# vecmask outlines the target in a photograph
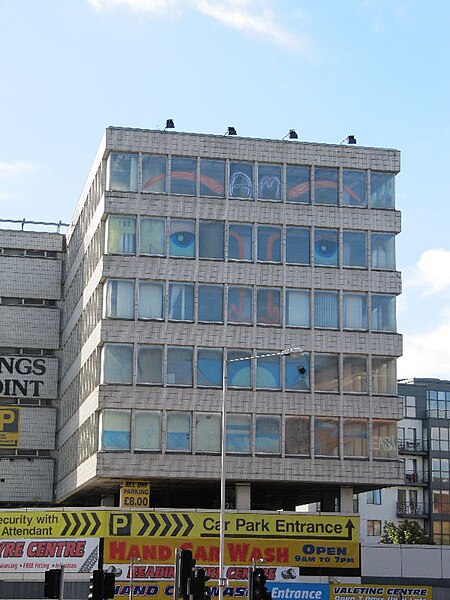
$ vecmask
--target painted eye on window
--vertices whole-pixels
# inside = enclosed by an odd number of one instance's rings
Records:
[[[337,244],[334,240],[330,239],[321,239],[316,241],[315,245],[315,249],[316,255],[326,258],[330,258],[336,255],[337,251]]]
[[[180,248],[185,248],[183,249],[189,248],[193,245],[195,237],[194,233],[186,231],[179,231],[171,234],[170,239],[171,243]]]

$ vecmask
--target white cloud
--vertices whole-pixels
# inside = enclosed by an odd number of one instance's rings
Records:
[[[446,322],[441,324],[435,329],[428,332],[417,334],[411,334],[404,337],[404,352],[403,357],[398,360],[398,378],[427,377],[434,377],[442,379],[450,379],[450,317],[448,314]]]
[[[120,6],[125,6],[137,13],[147,13],[163,17],[167,16],[172,18],[181,14],[182,9],[192,9],[217,21],[224,25],[262,38],[272,43],[308,57],[311,55],[311,49],[308,43],[299,36],[295,35],[284,28],[278,23],[277,14],[269,8],[267,0],[86,0],[97,11],[116,8]],[[298,13],[294,17],[299,18]]]
[[[8,162],[0,162],[0,177],[16,177],[33,170],[33,166],[29,163],[24,161]]]
[[[422,253],[415,269],[408,283],[411,285],[423,288],[423,295],[428,295],[446,292],[450,290],[450,251],[443,248],[436,248],[427,250]]]

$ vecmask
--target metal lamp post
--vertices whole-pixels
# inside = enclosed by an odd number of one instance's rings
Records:
[[[226,432],[227,410],[227,368],[230,363],[245,361],[252,361],[259,358],[263,358],[275,356],[302,356],[305,352],[300,348],[288,348],[281,351],[272,353],[260,354],[225,360],[223,362],[222,397],[222,408],[221,415],[222,419],[221,438],[221,476],[220,481],[221,485],[220,494],[220,511],[219,534],[219,600],[223,600],[223,593],[227,583],[224,570],[225,520],[225,500],[226,478]]]

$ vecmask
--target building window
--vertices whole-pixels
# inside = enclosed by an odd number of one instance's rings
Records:
[[[339,324],[338,313],[338,293],[331,291],[315,291],[314,296],[315,318],[315,327],[337,329]]]
[[[344,231],[343,236],[343,267],[356,267],[367,268],[366,236],[365,232],[348,231]]]
[[[192,386],[193,382],[192,363],[192,358],[193,352],[192,348],[184,347],[168,347],[167,354],[167,384],[169,385]]]
[[[285,316],[286,326],[297,327],[310,327],[310,292],[305,290],[293,289],[286,289],[286,307],[285,311],[286,317]]]
[[[384,208],[393,209],[395,206],[395,175],[391,173],[375,172],[371,172],[370,182],[371,184],[371,206],[374,208]]]
[[[431,427],[431,450],[443,452],[449,452],[449,429],[446,427]]]
[[[256,415],[255,426],[255,450],[257,453],[280,454],[281,448],[281,437],[280,433],[281,425],[281,420],[279,416]]]
[[[198,321],[202,322],[223,323],[223,285],[213,285],[199,285],[198,292]]]
[[[149,155],[142,155],[142,192],[165,193],[166,191],[166,182],[167,160],[167,156]]]
[[[230,162],[230,169],[229,196],[232,198],[253,199],[253,163],[245,163]]]
[[[108,161],[108,166],[109,182],[108,189],[110,190],[125,191],[137,191],[138,156],[137,154],[110,153]]]
[[[368,520],[367,523],[367,535],[370,536],[380,536],[381,534],[381,520]]]
[[[184,321],[193,321],[194,288],[193,284],[177,283],[169,283],[169,303],[168,316],[169,320]]]
[[[291,264],[310,264],[310,230],[307,228],[288,226],[286,229],[286,263]]]
[[[228,453],[241,453],[246,454],[250,453],[250,416],[247,415],[228,413],[226,421],[226,448]]]
[[[449,466],[450,462],[448,458],[432,458],[432,481],[439,483],[449,483]]]
[[[223,198],[225,194],[225,162],[221,160],[215,160],[201,159],[200,164],[200,195],[205,196],[211,196]]]
[[[253,360],[249,351],[241,350],[233,350],[229,349],[227,352],[227,363],[228,387],[244,388],[250,388],[252,385],[252,376]]]
[[[140,281],[139,283],[138,294],[138,319],[162,319],[164,315],[163,309],[164,305],[164,284],[159,282],[152,282]]]
[[[372,356],[372,392],[375,394],[397,394],[396,369],[396,359],[388,357],[378,357]]]
[[[163,381],[163,348],[160,346],[138,346],[137,367],[137,384],[157,384],[162,385]]]
[[[280,356],[273,355],[273,351],[267,350],[262,350],[257,352],[256,366],[257,364],[256,373],[256,385],[257,389],[281,389],[280,372]]]
[[[396,297],[384,294],[372,294],[371,299],[371,325],[372,331],[395,332],[396,330]]]
[[[450,521],[433,521],[433,539],[436,544],[446,545],[450,545]]]
[[[436,418],[450,418],[450,392],[431,390],[427,390],[427,406],[428,416]]]
[[[338,205],[338,169],[334,168],[319,168],[315,168],[315,183],[314,187],[315,193],[314,200],[315,204]]]
[[[253,245],[252,226],[244,224],[229,224],[228,245],[228,256],[229,260],[249,261],[253,261]]]
[[[111,318],[115,318],[132,319],[134,315],[134,280],[116,279],[108,279],[106,286],[106,317]]]
[[[366,175],[364,171],[352,170],[343,169],[343,193],[342,204],[345,206],[354,206],[365,207],[367,203],[366,200]]]
[[[109,384],[131,384],[133,375],[133,344],[115,344],[107,343],[103,349],[103,382]]]
[[[350,356],[348,355],[343,357],[343,386],[344,392],[352,392],[367,393],[367,358],[364,356]]]
[[[315,354],[315,361],[314,371],[315,377],[315,387],[316,391],[324,391],[335,392],[339,391],[339,380],[338,357],[337,355],[329,354]]]
[[[172,157],[171,166],[171,194],[180,194],[193,196],[196,195],[196,159],[192,158],[176,157]]]
[[[211,387],[222,387],[222,374],[223,358],[221,349],[199,348],[197,351],[197,385]]]
[[[310,419],[308,416],[296,417],[287,416],[285,420],[285,454],[309,456],[310,454]]]
[[[258,246],[257,257],[259,262],[266,262],[281,263],[281,227],[259,225],[257,229],[257,238]]]
[[[368,424],[367,419],[353,418],[344,418],[343,428],[344,446],[344,457],[362,457],[364,458],[368,456]]]
[[[196,420],[195,445],[195,452],[206,453],[216,453],[220,452],[221,444],[221,414],[203,413],[196,413]]]
[[[295,390],[310,391],[310,373],[309,354],[305,354],[301,357],[287,356],[285,358],[285,390]]]
[[[107,252],[113,254],[136,254],[136,217],[125,217],[110,215],[107,222]]]
[[[374,419],[372,423],[372,444],[373,458],[397,459],[397,426],[396,421]]]
[[[101,410],[100,427],[101,450],[123,450],[130,451],[131,414],[131,410]]]
[[[140,254],[145,255],[165,256],[165,219],[149,218],[145,218],[141,217],[140,222]]]
[[[228,289],[228,303],[227,318],[229,323],[244,324],[251,324],[253,320],[252,305],[252,290],[250,287],[236,286],[230,286]]]
[[[433,513],[435,514],[450,515],[450,491],[446,490],[433,490]]]
[[[416,400],[415,396],[404,396],[403,398],[404,414],[405,418],[415,418],[416,416]]]
[[[303,203],[310,204],[310,171],[309,167],[303,166],[286,166],[286,186],[287,192],[286,201],[294,203]]]
[[[377,489],[369,492],[367,492],[367,504],[380,505],[382,504],[381,493],[381,489]]]
[[[367,305],[366,294],[360,293],[344,292],[343,297],[343,325],[344,329],[359,330],[367,330]]]
[[[224,224],[220,222],[216,222],[200,221],[199,228],[199,258],[206,258],[222,260],[224,259]]]
[[[382,269],[395,270],[396,266],[395,251],[395,235],[388,233],[371,233],[371,265],[373,269]]]
[[[166,451],[191,452],[191,417],[190,413],[184,412],[167,412],[167,419]]]
[[[281,325],[281,289],[259,288],[257,290],[257,324],[276,325]]]
[[[184,220],[170,220],[169,253],[171,257],[178,257],[193,258],[195,255],[195,225],[194,221]]]
[[[314,261],[316,265],[323,266],[338,266],[338,234],[337,230],[319,229],[315,229],[314,254]]]
[[[282,184],[281,181],[281,166],[277,165],[267,165],[259,163],[258,168],[258,198],[262,200],[266,200],[281,201]]]
[[[338,418],[319,417],[315,417],[314,422],[314,452],[315,456],[334,457],[339,457],[339,422]]]
[[[161,415],[159,412],[145,411],[135,411],[135,431],[134,446],[136,450],[155,451],[161,450]]]

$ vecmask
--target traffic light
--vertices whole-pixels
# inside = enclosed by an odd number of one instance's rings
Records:
[[[272,600],[272,596],[265,585],[267,580],[267,578],[262,568],[255,568],[250,571],[250,600]]]
[[[192,550],[177,549],[178,569],[178,594],[182,596],[187,599],[189,594],[188,589],[188,580],[193,579],[193,569],[196,563],[192,556]]]
[[[56,599],[60,599],[60,589],[61,577],[62,569],[51,569],[46,571],[45,572],[44,595],[45,598]]]
[[[103,570],[96,569],[98,570],[94,570],[92,575],[90,578],[90,584],[89,591],[88,600],[103,600],[103,591],[104,575]]]
[[[103,573],[103,600],[113,599],[115,595],[115,573]]]
[[[206,576],[205,569],[199,568],[193,573],[193,577],[189,578],[188,583],[188,594],[195,600],[205,600],[205,582],[211,578]]]

